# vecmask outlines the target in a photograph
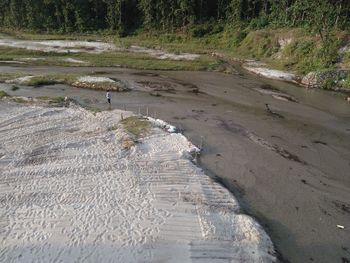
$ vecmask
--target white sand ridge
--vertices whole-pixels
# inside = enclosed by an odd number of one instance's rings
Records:
[[[99,53],[116,50],[115,45],[108,43],[93,41],[85,41],[63,40],[43,40],[39,41],[14,39],[12,38],[0,38],[0,46],[16,48],[39,51],[47,52],[62,53],[78,53],[82,52],[93,53]]]
[[[24,49],[38,51],[46,52],[63,53],[80,53],[82,52],[99,54],[105,52],[115,52],[113,51],[125,52],[140,53],[147,54],[152,57],[163,60],[167,59],[172,60],[188,60],[192,61],[200,57],[200,54],[182,53],[176,53],[166,52],[162,50],[133,45],[128,48],[118,47],[112,43],[109,43],[97,41],[89,41],[67,40],[26,40],[4,37],[6,36],[0,36],[0,46],[7,47]],[[84,61],[81,62],[76,59],[70,59],[66,62],[77,63],[84,63]]]
[[[242,65],[245,69],[253,73],[266,78],[280,80],[292,82],[296,83],[299,81],[299,77],[296,74],[289,72],[279,70],[271,69],[267,67],[267,64],[261,62],[255,61],[248,61]]]
[[[130,150],[122,150],[122,140],[127,134],[121,129],[112,129],[120,120],[120,113],[128,117],[131,113],[116,110],[95,115],[79,107],[63,108],[52,108],[21,105],[0,103],[0,211],[1,241],[0,258],[2,262],[190,262],[275,262],[271,240],[253,219],[240,213],[237,201],[226,189],[214,182],[189,160],[186,153],[194,147],[183,135],[167,133],[154,126],[151,134]]]

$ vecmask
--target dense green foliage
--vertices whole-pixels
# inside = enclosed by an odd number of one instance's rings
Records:
[[[306,26],[312,28],[324,38],[329,28],[350,28],[350,0],[344,0],[170,0],[42,0],[0,0],[0,26],[6,27],[36,30],[44,30],[60,32],[83,32],[107,30],[124,34],[140,28],[168,30],[175,30],[191,28],[194,36],[201,36],[205,34],[221,31],[224,26],[243,25],[252,29],[259,29],[268,25],[277,26],[290,26],[295,27]]]

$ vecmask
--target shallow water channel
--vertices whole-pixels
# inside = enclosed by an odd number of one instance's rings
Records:
[[[342,95],[318,90],[309,90],[287,83],[261,79],[239,69],[236,75],[206,72],[151,72],[111,68],[55,67],[22,67],[0,66],[0,72],[24,72],[30,74],[69,73],[92,74],[120,79],[134,89],[130,92],[112,93],[112,108],[119,108],[139,112],[160,118],[180,128],[191,141],[204,147],[199,164],[214,178],[226,186],[240,201],[245,211],[259,220],[271,237],[284,262],[348,262],[350,255],[350,105]],[[63,85],[36,87],[21,86],[17,91],[11,91],[11,84],[0,84],[0,89],[17,96],[67,96],[76,100],[84,106],[108,110],[104,91],[79,89]],[[149,86],[159,85],[167,88],[157,92],[157,96],[151,96],[150,88],[145,87],[145,83]],[[346,226],[340,230],[337,225]]]

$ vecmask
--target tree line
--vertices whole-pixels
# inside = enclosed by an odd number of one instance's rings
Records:
[[[321,33],[323,28],[331,28],[350,29],[350,0],[344,0],[0,0],[0,26],[3,27],[24,29],[53,31],[65,33],[74,32],[82,32],[109,31],[122,34],[126,34],[138,29],[172,30],[173,31],[188,28],[192,26],[205,24],[218,25],[217,31],[226,26],[249,26],[253,28],[262,28],[267,26],[286,27],[316,27]]]

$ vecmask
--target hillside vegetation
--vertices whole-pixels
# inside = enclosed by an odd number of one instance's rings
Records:
[[[262,60],[275,68],[291,70],[303,75],[313,71],[338,68],[350,69],[350,33],[350,1],[346,0],[188,0],[88,0],[61,1],[57,0],[0,0],[0,26],[3,32],[12,32],[21,31],[20,36],[34,39],[63,38],[76,39],[78,34],[87,39],[97,35],[102,39],[112,40],[118,45],[129,46],[135,43],[150,47],[160,47],[171,51],[205,53],[219,52],[229,57],[248,58]],[[180,69],[193,69],[208,68],[202,65],[180,65]],[[2,50],[2,58],[7,60],[11,53],[6,57],[7,51]],[[23,35],[23,31],[31,33],[40,33],[40,35],[31,34]],[[135,63],[124,62],[132,67]],[[165,65],[161,69],[173,68]],[[140,64],[138,68],[144,67],[144,63]],[[349,77],[344,83],[350,83]],[[160,66],[153,65],[155,69]]]

